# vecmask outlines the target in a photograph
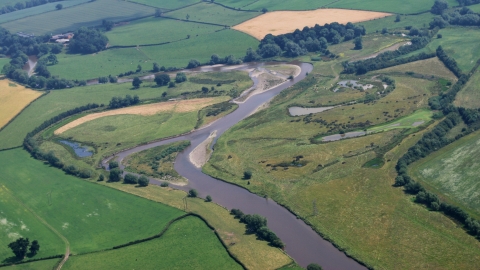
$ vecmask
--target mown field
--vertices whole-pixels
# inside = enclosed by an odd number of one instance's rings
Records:
[[[200,219],[195,217],[186,217],[172,224],[165,234],[161,237],[147,242],[115,250],[71,257],[65,265],[64,269],[118,269],[120,268],[137,269],[242,269],[242,267],[231,258],[226,251],[210,228]],[[194,243],[201,244],[200,248]]]
[[[4,127],[7,123],[19,113],[30,103],[43,94],[40,92],[31,90],[15,83],[7,79],[2,79],[4,80],[0,80],[0,128]]]
[[[19,32],[33,33],[36,35],[63,33],[69,31],[73,31],[83,26],[88,27],[101,25],[102,20],[108,20],[116,22],[128,20],[141,17],[153,15],[156,10],[153,8],[124,1],[116,0],[99,0],[69,8],[64,9],[50,13],[46,13],[28,17],[1,24],[1,26],[14,33]]]
[[[94,251],[112,247],[121,244],[155,235],[173,218],[180,216],[183,212],[171,207],[93,184],[77,178],[65,175],[62,171],[52,168],[30,157],[26,151],[18,149],[0,152],[0,161],[2,165],[2,174],[0,178],[0,182],[4,189],[8,189],[20,201],[34,213],[43,219],[59,233],[65,237],[70,244],[70,251],[74,254]],[[30,225],[33,234],[36,225]],[[50,243],[44,243],[46,247]]]
[[[157,44],[167,42],[177,41],[182,39],[186,39],[188,34],[192,38],[205,34],[214,32],[223,29],[223,27],[185,22],[161,18],[151,17],[149,18],[132,21],[125,25],[114,28],[106,34],[109,39],[110,46],[114,46],[119,45],[123,46],[130,45]],[[152,35],[152,33],[160,33],[157,35]]]
[[[470,79],[464,88],[458,93],[454,102],[456,106],[475,109],[476,108],[480,108],[480,87],[479,89],[480,81],[480,72],[477,70]]]
[[[49,67],[50,72],[63,78],[74,79],[86,79],[97,78],[100,76],[117,75],[131,70],[135,71],[139,63],[146,71],[152,68],[153,62],[157,62],[160,66],[181,68],[186,67],[191,59],[196,59],[202,63],[208,62],[212,54],[217,54],[223,57],[232,54],[237,57],[243,57],[248,47],[257,48],[258,41],[247,35],[234,30],[221,30],[223,31],[192,37],[189,39],[164,45],[135,48],[115,49],[103,51],[94,55],[79,55],[61,54],[57,56],[59,63]]]
[[[393,15],[385,18],[383,18],[357,23],[355,24],[359,25],[363,25],[366,29],[367,33],[381,32],[383,28],[387,28],[389,31],[396,30],[405,30],[405,27],[410,26],[418,28],[428,27],[429,23],[433,20],[434,14],[428,12],[423,14],[415,15],[401,15],[401,22],[395,22],[397,16]]]
[[[480,185],[477,174],[479,167],[477,160],[479,156],[480,140],[479,132],[475,132],[451,144],[411,165],[410,168],[413,177],[426,184],[428,188],[434,190],[436,194],[440,194],[468,211],[473,213],[477,219],[480,215],[480,201],[478,195],[480,191]]]
[[[260,12],[251,12],[237,11],[230,9],[212,3],[204,2],[184,8],[171,12],[166,13],[165,16],[185,20],[197,21],[231,26],[235,25],[252,18],[261,14]]]
[[[30,8],[28,8],[5,14],[0,15],[0,24],[20,19],[27,17],[58,10],[54,7],[60,3],[53,2]],[[89,0],[70,0],[66,1],[60,1],[64,9],[89,2]],[[51,16],[55,16],[57,14],[52,13]],[[4,6],[0,4],[0,7]]]
[[[351,9],[367,10],[382,11],[395,13],[402,14],[411,14],[429,11],[433,5],[435,1],[433,0],[422,1],[408,0],[400,2],[398,1],[367,0],[362,1],[350,0],[341,0],[332,2],[333,3],[327,6],[330,8],[335,8],[333,7]],[[447,0],[449,6],[458,6],[458,2],[454,0]]]
[[[200,1],[194,0],[164,0],[160,1],[154,0],[134,0],[130,2],[135,2],[141,4],[158,8],[171,10],[169,9],[176,9],[190,5],[198,2]]]

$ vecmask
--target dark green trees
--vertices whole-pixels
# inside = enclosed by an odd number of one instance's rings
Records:
[[[132,174],[128,173],[127,173],[124,178],[124,183],[127,184],[137,184],[138,182],[138,177]]]
[[[322,270],[322,267],[319,265],[315,263],[311,263],[313,264],[310,264],[307,266],[307,270]]]
[[[141,176],[138,180],[138,184],[143,187],[144,187],[148,186],[149,182],[149,179],[145,176]]]
[[[442,14],[444,10],[448,9],[448,3],[444,0],[436,0],[434,4],[431,9],[431,13],[435,14],[440,15]]]
[[[187,78],[185,74],[186,73],[180,72],[176,74],[175,81],[177,83],[181,83],[187,81]]]
[[[58,4],[54,7],[58,10],[60,10],[64,7],[63,6],[62,4]]]
[[[37,240],[34,240],[31,245],[29,249],[29,250],[31,254],[32,255],[36,255],[40,249],[40,246]]]
[[[71,53],[80,53],[85,54],[94,53],[105,49],[108,42],[108,38],[101,32],[95,29],[91,29],[84,27],[82,27],[74,33],[74,37],[70,41],[68,48]]]
[[[110,161],[109,164],[109,168],[111,169],[118,168],[119,166],[118,162],[116,161]]]
[[[244,172],[244,179],[247,180],[251,179],[252,176],[252,172],[248,170]]]
[[[188,195],[189,197],[193,197],[194,198],[198,196],[198,192],[194,189],[190,189],[192,190],[189,190]]]
[[[212,197],[209,195],[207,195],[205,201],[207,202],[211,202],[212,201]]]
[[[363,45],[362,38],[360,35],[359,37],[355,38],[354,43],[355,47],[354,48],[355,50],[359,50],[363,49]]]
[[[109,175],[109,181],[114,182],[118,182],[120,181],[122,177],[123,171],[118,168],[113,168],[115,169],[111,169]]]
[[[163,74],[159,74],[155,75],[155,80],[154,78],[155,83],[159,86],[163,86],[167,85],[170,81],[170,76],[168,74],[162,73]]]
[[[135,77],[132,82],[132,86],[136,89],[138,89],[143,82],[141,81],[139,77]]]
[[[22,260],[25,256],[27,252],[28,247],[30,243],[28,238],[20,238],[15,241],[9,244],[8,247],[12,250],[15,255],[17,259]]]
[[[187,66],[188,69],[195,68],[201,65],[199,61],[194,59],[190,60]]]

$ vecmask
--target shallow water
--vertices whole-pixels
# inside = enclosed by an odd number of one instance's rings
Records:
[[[68,140],[60,140],[59,142],[70,147],[75,153],[78,157],[85,157],[92,156],[93,154],[93,152],[89,151],[89,148],[85,146],[82,147],[79,143],[67,141]]]

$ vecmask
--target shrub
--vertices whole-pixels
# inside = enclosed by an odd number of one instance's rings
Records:
[[[186,73],[180,72],[176,74],[175,81],[177,83],[181,83],[187,81],[187,78],[185,74]]]
[[[104,176],[105,175],[101,174],[98,179],[98,181],[104,181]]]
[[[198,192],[194,189],[191,189],[190,191],[189,189],[188,196],[194,198],[198,196]]]
[[[310,264],[307,266],[307,270],[322,270],[322,267],[319,265],[315,263],[311,263],[313,264]]]
[[[212,201],[212,197],[209,195],[207,195],[205,201],[207,202],[211,202]]]
[[[194,59],[190,60],[187,66],[188,69],[195,68],[201,65],[199,61]]]
[[[110,161],[109,164],[109,168],[111,169],[118,168],[119,166],[118,162],[116,161]]]
[[[253,175],[251,171],[245,171],[244,174],[244,179],[247,180],[251,179],[252,175]]]
[[[115,169],[111,169],[109,175],[109,181],[114,182],[118,182],[120,181],[122,177],[123,171],[118,168],[113,168]]]
[[[169,185],[169,183],[167,182],[163,182],[159,185],[162,187],[168,187]]]
[[[138,177],[132,174],[129,174],[129,173],[125,175],[124,179],[124,183],[129,184],[137,184],[138,182]]]
[[[138,184],[143,187],[145,187],[149,185],[149,179],[145,176],[142,175],[138,180]]]

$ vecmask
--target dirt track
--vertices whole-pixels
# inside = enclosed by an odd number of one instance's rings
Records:
[[[297,29],[302,29],[306,26],[312,27],[316,24],[323,25],[327,23],[337,22],[344,24],[351,22],[353,23],[358,22],[381,18],[391,15],[390,13],[375,12],[367,11],[340,9],[318,9],[311,11],[281,11],[269,12],[235,26],[233,28],[248,34],[258,39],[262,39],[265,35],[270,34],[276,35],[288,33],[295,31]]]

